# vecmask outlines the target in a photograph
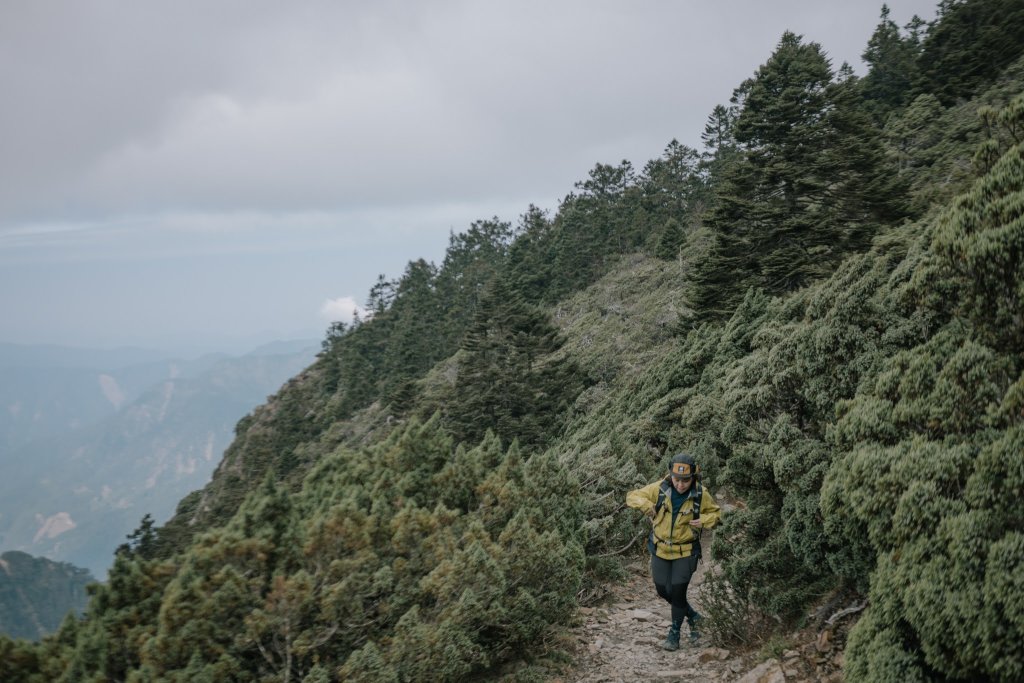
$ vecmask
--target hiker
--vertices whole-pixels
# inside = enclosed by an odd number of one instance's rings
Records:
[[[672,623],[663,646],[667,650],[678,650],[683,619],[689,622],[691,643],[699,639],[698,621],[703,617],[689,605],[686,596],[687,588],[701,554],[700,537],[702,529],[712,527],[720,520],[721,510],[711,495],[702,485],[700,471],[693,457],[683,452],[672,457],[669,466],[669,474],[663,479],[628,493],[626,499],[627,506],[643,511],[652,519],[653,528],[648,541],[648,548],[651,554],[651,572],[658,595],[671,604]]]

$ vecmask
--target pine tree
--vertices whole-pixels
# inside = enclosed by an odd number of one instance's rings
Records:
[[[720,104],[715,106],[706,123],[701,137],[704,147],[701,157],[700,171],[708,188],[715,188],[725,175],[728,168],[739,161],[740,157],[734,134],[735,123],[740,108],[734,104],[728,107]],[[707,200],[709,208],[714,205],[714,192],[708,192]]]
[[[738,112],[735,106],[729,107],[719,104],[714,107],[712,112],[709,116],[701,136],[702,141],[705,147],[705,156],[719,157],[727,148],[734,145],[734,125]]]
[[[489,220],[475,221],[466,232],[450,236],[449,245],[436,279],[436,291],[439,304],[444,312],[439,353],[439,357],[447,357],[456,351],[463,335],[474,315],[483,290],[505,264],[512,235],[511,224],[495,217]]]
[[[508,272],[514,286],[527,300],[537,302],[554,300],[556,291],[560,285],[554,255],[553,225],[546,212],[531,204],[524,214],[520,216],[515,232],[515,237],[509,249]]]
[[[476,443],[491,429],[507,444],[517,438],[522,444],[536,445],[548,439],[560,416],[579,389],[579,381],[568,362],[549,358],[564,344],[558,330],[541,313],[525,302],[505,278],[498,278],[491,283],[481,300],[475,319],[464,339],[453,396],[448,407],[447,421],[461,439]]]
[[[371,287],[366,304],[366,308],[372,316],[378,315],[383,313],[389,309],[395,298],[397,293],[398,282],[387,279],[384,274],[379,274],[376,283]]]
[[[638,182],[641,193],[641,205],[648,219],[655,226],[660,227],[670,220],[689,224],[703,211],[708,201],[708,193],[705,180],[700,171],[700,156],[697,151],[672,139],[660,158],[649,161],[645,166]]]
[[[562,202],[555,220],[554,271],[563,285],[556,293],[560,295],[587,286],[604,272],[617,255],[634,251],[643,241],[643,223],[634,221],[634,213],[639,207],[639,195],[635,171],[629,161],[623,160],[618,166],[598,163],[589,173],[589,179],[575,183],[578,193],[570,193]]]
[[[422,259],[408,263],[404,275],[399,281],[394,300],[387,313],[392,326],[384,351],[382,372],[378,380],[381,395],[388,396],[407,380],[419,377],[443,357],[439,342],[442,323],[442,316],[436,290],[436,267]]]
[[[947,107],[978,93],[984,87],[992,83],[1005,68],[1024,53],[1024,8],[1018,0],[957,0],[940,4],[940,20],[931,27],[922,45],[919,63],[920,74],[913,95],[932,93]]]
[[[863,248],[879,225],[896,219],[902,213],[901,192],[885,166],[878,134],[860,111],[853,79],[835,80],[828,60],[818,43],[804,44],[799,36],[787,32],[766,64],[737,90],[734,100],[741,108],[733,131],[743,160],[730,166],[717,193],[717,203],[707,220],[715,235],[709,258],[698,265],[693,302],[701,318],[722,315],[733,309],[749,286],[760,287],[772,293],[788,292],[830,273],[847,252]]]
[[[685,235],[679,221],[671,217],[665,224],[655,252],[655,254],[658,258],[671,261],[676,260],[680,257],[680,251],[685,240]]]
[[[899,28],[889,17],[891,11],[883,3],[880,22],[861,57],[870,69],[861,82],[862,95],[877,121],[884,122],[888,114],[904,105],[911,93],[911,87],[917,76],[917,58],[920,47],[917,37],[912,33],[904,38]]]

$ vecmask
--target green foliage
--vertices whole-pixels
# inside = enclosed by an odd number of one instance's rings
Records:
[[[561,504],[576,484],[543,453],[522,461],[515,447],[504,453],[497,438],[489,435],[478,447],[456,449],[437,417],[423,424],[414,421],[365,453],[341,449],[317,464],[299,494],[289,494],[269,479],[248,498],[227,527],[200,537],[163,594],[156,633],[146,642],[138,672],[177,681],[192,676],[302,680],[333,675],[317,663],[335,661],[344,680],[458,680],[515,656],[527,656],[527,647],[551,627],[568,618],[580,581],[583,559],[581,544],[576,539],[581,522],[581,506]],[[503,498],[497,511],[486,504],[491,492],[511,485],[520,493]]]
[[[994,81],[1007,66],[1022,55],[1024,48],[1024,10],[1016,0],[958,0],[945,3],[941,21],[930,27],[923,44],[918,62],[920,74],[917,87],[920,91],[933,93],[948,106],[960,99],[967,99]]]
[[[554,355],[564,343],[557,329],[515,291],[504,278],[493,280],[482,298],[474,320],[463,341],[463,347],[457,368],[458,374],[448,403],[446,421],[461,440],[469,442],[479,441],[490,429],[506,443],[516,439],[525,446],[538,446],[556,432],[559,419],[580,389],[582,379],[571,361]]]
[[[734,105],[729,107],[719,104],[714,107],[708,119],[701,137],[706,149],[702,155],[702,173],[709,191],[718,185],[726,171],[734,164],[741,161],[735,138],[735,125],[738,114],[738,107]],[[709,196],[709,207],[714,198]]]
[[[673,260],[680,257],[680,251],[685,241],[685,235],[679,222],[673,218],[670,218],[665,225],[654,254],[659,258],[667,260]]]
[[[1000,409],[1009,402],[1024,359],[1017,331],[1004,329],[1006,321],[1023,313],[1011,287],[1007,292],[999,285],[1020,279],[1018,247],[1023,234],[1014,198],[1024,190],[1019,168],[1019,148],[1014,148],[933,223],[931,247],[936,257],[925,265],[921,282],[943,277],[952,284],[956,297],[947,308],[955,317],[926,341],[885,359],[854,400],[842,405],[834,436],[841,449],[822,490],[822,506],[830,536],[854,549],[833,563],[840,572],[870,578],[872,607],[851,636],[849,655],[851,674],[873,680],[928,679],[938,670],[950,677],[1014,680],[1024,674],[1024,663],[1010,643],[1022,638],[1020,611],[1014,597],[1024,560],[1020,539],[1023,518],[1013,501],[1020,490],[1021,413]],[[988,254],[985,264],[969,261],[979,248]],[[900,651],[910,642],[921,656]]]
[[[749,647],[763,639],[770,630],[766,617],[751,605],[750,601],[740,595],[720,573],[709,571],[698,590],[704,619],[701,623],[701,630],[709,636],[712,642],[721,647]]]
[[[1024,158],[1021,146],[1017,145],[1002,155],[990,171],[967,193],[958,198],[941,216],[934,237],[933,248],[957,271],[964,283],[963,314],[981,334],[983,340],[999,349],[1020,349],[1024,343],[1024,327],[1021,316],[1024,306],[1024,243],[1019,225],[1024,208]],[[1024,96],[1019,96],[1006,111],[1015,115],[1004,120],[1010,128],[1024,127]]]
[[[14,640],[6,635],[0,635],[0,679],[7,681],[22,681],[26,683],[44,683],[46,679],[41,671],[40,657],[36,647],[22,640]]]
[[[511,225],[496,218],[490,220],[474,222],[466,232],[451,236],[443,264],[438,274],[436,288],[439,299],[443,304],[445,337],[439,357],[447,357],[458,348],[464,331],[471,325],[486,287],[501,271],[505,264],[513,233]]]
[[[104,679],[122,679],[141,662],[139,646],[154,635],[162,592],[173,574],[173,568],[170,564],[134,556],[128,552],[121,552],[116,556],[106,584],[97,584],[92,588],[93,595],[82,625],[67,620],[55,640],[62,645],[62,656],[68,660],[60,672],[60,680],[74,681],[98,677]]]
[[[697,151],[674,140],[665,148],[662,156],[647,163],[638,179],[641,212],[634,212],[634,221],[642,226],[641,233],[637,237],[647,243],[652,242],[646,233],[657,237],[658,250],[667,247],[674,241],[680,244],[684,235],[682,226],[694,224],[707,207],[712,198],[705,168],[706,162]],[[719,129],[713,144],[724,146],[728,144],[724,138],[728,135],[727,121],[718,121]],[[659,233],[657,229],[659,223],[663,226]],[[669,258],[677,257],[673,253]]]
[[[1022,416],[1020,326],[1006,322],[1021,313],[1014,293],[1019,282],[1017,150],[1011,147],[978,184],[944,213],[876,241],[871,253],[847,259],[830,279],[780,301],[749,295],[723,327],[699,327],[650,369],[628,398],[647,410],[619,410],[617,420],[632,420],[631,437],[660,449],[688,449],[700,454],[715,477],[744,499],[746,506],[727,517],[714,548],[737,600],[749,601],[755,613],[790,614],[841,580],[870,592],[871,606],[850,643],[850,673],[860,679],[932,678],[940,671],[956,677],[1013,680],[1021,663],[1008,639],[1018,637],[1013,587],[1024,557],[1016,553],[1019,513],[1007,513],[1017,499],[1020,461],[1016,427]],[[1007,464],[990,467],[984,486],[971,486],[978,462],[994,463],[992,443],[998,443]],[[966,587],[992,586],[990,610]],[[994,478],[1010,482],[1004,501]],[[984,503],[974,503],[969,491],[986,491]],[[991,257],[970,262],[972,248]]]

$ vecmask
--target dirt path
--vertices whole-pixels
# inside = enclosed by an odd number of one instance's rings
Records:
[[[761,661],[756,652],[741,654],[711,646],[706,637],[694,644],[689,643],[685,623],[679,650],[670,653],[661,647],[671,620],[670,606],[658,597],[650,577],[649,558],[632,562],[627,568],[628,578],[623,584],[610,586],[610,594],[600,606],[580,609],[584,622],[570,631],[576,642],[575,664],[570,671],[555,679],[551,683],[631,683],[641,681],[703,681],[739,683],[793,683],[800,682],[839,683],[843,679],[840,671],[842,654],[831,640],[832,630],[806,634],[797,638],[796,649],[784,651],[779,658]],[[715,565],[707,552],[689,586],[688,596],[695,608],[702,612],[700,588]]]
[[[743,660],[722,649],[713,648],[703,639],[695,644],[689,643],[685,623],[680,648],[675,653],[661,649],[671,619],[669,605],[658,597],[652,584],[647,563],[641,560],[628,566],[629,578],[623,585],[612,587],[612,595],[603,606],[582,609],[584,623],[572,630],[577,642],[576,667],[563,681],[577,683],[601,683],[645,681],[734,681],[741,677],[747,668]],[[707,574],[709,563],[702,560],[690,585],[688,595],[697,611],[701,610],[698,589]]]

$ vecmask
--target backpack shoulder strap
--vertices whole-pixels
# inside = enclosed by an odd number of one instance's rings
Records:
[[[660,483],[658,498],[654,511],[654,515],[656,518],[664,505],[666,497],[671,489],[671,485],[667,477]]]

